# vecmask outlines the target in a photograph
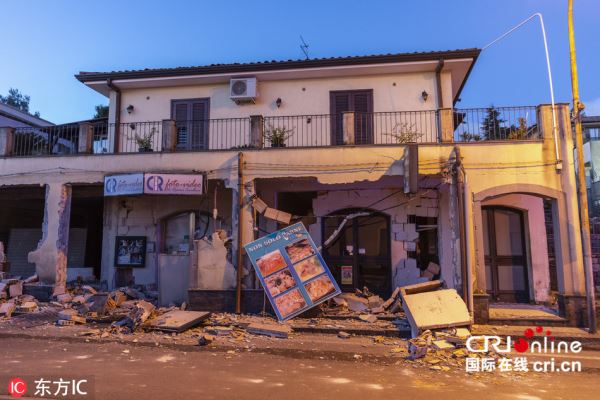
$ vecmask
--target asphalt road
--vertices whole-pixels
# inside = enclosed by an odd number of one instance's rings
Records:
[[[600,369],[593,367],[586,371],[586,365],[600,365],[600,351],[580,354],[585,372],[542,374],[526,373],[519,375],[507,373],[467,374],[463,371],[451,370],[447,372],[434,371],[402,362],[397,365],[381,365],[360,361],[341,361],[322,359],[296,359],[291,357],[243,352],[231,353],[207,350],[186,352],[161,347],[157,348],[109,343],[72,343],[36,339],[2,338],[0,342],[0,394],[0,398],[7,398],[7,382],[12,376],[67,378],[93,377],[95,395],[84,397],[99,399],[262,399],[362,399],[514,399],[528,400],[543,399],[598,399],[600,391]]]

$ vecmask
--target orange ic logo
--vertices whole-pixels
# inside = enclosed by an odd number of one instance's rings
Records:
[[[8,391],[11,396],[16,398],[20,398],[21,397],[26,393],[27,389],[27,385],[25,381],[23,379],[19,378],[14,378],[9,381],[8,386]]]

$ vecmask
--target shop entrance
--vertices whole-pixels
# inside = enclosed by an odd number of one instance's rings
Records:
[[[343,221],[345,215],[362,211],[371,212],[369,216],[361,216],[348,221],[341,232],[328,248],[323,249],[323,255],[335,278],[343,291],[353,291],[357,288],[362,289],[366,286],[371,291],[385,298],[391,294],[391,264],[390,217],[382,213],[358,209],[347,209],[345,210],[337,211],[322,219],[322,235],[323,241],[330,237]]]

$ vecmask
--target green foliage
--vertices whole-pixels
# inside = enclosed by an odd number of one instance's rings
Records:
[[[501,126],[504,121],[500,117],[500,112],[493,106],[487,107],[487,114],[483,121],[481,125],[481,129],[485,140],[502,140],[503,136],[502,134],[505,129]]]
[[[418,139],[424,135],[424,134],[416,131],[415,124],[401,123],[396,123],[391,133],[385,135],[391,136],[399,144],[416,143]]]
[[[108,118],[109,112],[109,106],[105,105],[96,105],[95,108],[95,113],[93,118],[95,119],[100,118]]]
[[[7,96],[0,95],[0,102],[16,108],[24,112],[29,113],[30,96],[22,94],[18,89],[14,88],[10,88]],[[39,118],[40,113],[36,111],[33,115]]]
[[[285,141],[293,135],[293,129],[287,129],[285,126],[281,127],[273,127],[271,124],[265,132],[265,139],[270,141],[272,147],[285,147]]]

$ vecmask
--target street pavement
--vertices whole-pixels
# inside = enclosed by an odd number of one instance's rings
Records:
[[[467,373],[462,370],[436,371],[404,361],[372,362],[363,360],[341,361],[326,355],[309,358],[298,358],[292,355],[277,355],[239,350],[220,351],[203,348],[187,351],[166,347],[138,346],[134,343],[96,342],[72,342],[52,340],[4,337],[0,339],[0,391],[7,399],[7,381],[13,377],[49,377],[69,379],[85,377],[94,381],[94,395],[84,398],[107,399],[266,399],[391,399],[519,399],[524,400],[547,399],[598,399],[600,391],[600,352],[585,351],[576,355],[584,367],[581,373]],[[30,397],[35,388],[30,385]]]

